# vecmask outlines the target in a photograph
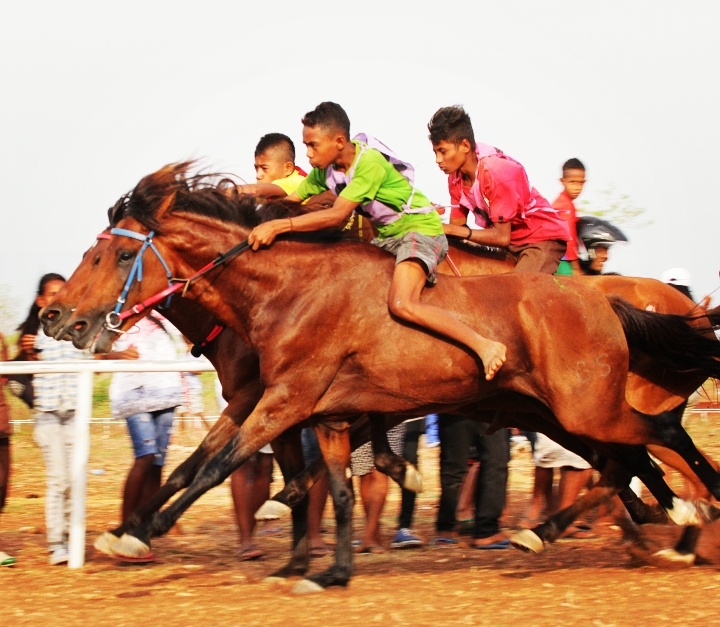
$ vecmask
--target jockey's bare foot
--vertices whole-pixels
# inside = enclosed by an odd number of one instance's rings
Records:
[[[483,363],[485,371],[485,376],[486,380],[491,380],[506,361],[506,356],[507,348],[504,344],[482,337],[478,347],[478,353]]]

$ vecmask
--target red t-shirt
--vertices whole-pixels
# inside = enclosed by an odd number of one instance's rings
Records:
[[[569,241],[571,237],[565,220],[535,188],[531,187],[523,166],[513,159],[490,147],[478,143],[476,151],[479,157],[475,181],[471,187],[464,186],[460,174],[450,175],[448,181],[452,207],[451,218],[461,216],[466,218],[469,210],[474,212],[478,226],[489,226],[488,220],[492,223],[511,223],[511,245],[518,246],[541,241],[554,240]]]
[[[555,200],[552,205],[568,223],[571,239],[568,243],[568,247],[563,259],[569,261],[573,261],[578,260],[577,225],[577,220],[576,209],[570,195],[564,190]]]

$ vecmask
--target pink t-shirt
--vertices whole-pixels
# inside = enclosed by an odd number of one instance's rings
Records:
[[[460,174],[450,175],[448,181],[452,207],[451,218],[458,216],[467,217],[469,210],[474,212],[478,226],[488,226],[492,223],[511,223],[511,245],[518,246],[541,241],[554,240],[569,241],[571,237],[565,220],[536,189],[530,186],[525,170],[521,164],[492,147],[482,144],[477,144],[478,163],[475,180],[471,187],[464,186]]]

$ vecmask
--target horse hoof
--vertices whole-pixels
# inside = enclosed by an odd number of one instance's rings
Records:
[[[137,538],[128,534],[123,534],[123,537],[119,538],[113,547],[113,555],[118,556],[132,558],[140,558],[149,556],[151,553],[150,546]]]
[[[408,466],[406,469],[403,488],[407,489],[418,494],[422,492],[423,488],[423,481],[422,476],[416,468],[412,466]]]
[[[292,593],[297,594],[310,594],[324,591],[324,588],[318,584],[308,579],[303,579],[296,584],[292,589]]]
[[[680,553],[674,549],[671,548],[658,551],[649,556],[647,560],[649,564],[660,567],[671,568],[686,568],[692,566],[695,562],[696,555],[692,553],[686,554]]]
[[[111,532],[107,531],[97,537],[93,545],[96,550],[104,554],[111,556],[115,556],[115,548],[120,539]]]
[[[523,529],[513,534],[510,538],[511,545],[520,550],[527,552],[531,552],[539,555],[544,549],[544,544],[541,538],[533,531],[529,529]]]
[[[291,508],[277,501],[271,500],[267,500],[257,511],[255,514],[255,519],[259,521],[264,520],[276,520],[285,517],[291,513]]]
[[[691,502],[683,500],[677,497],[673,497],[673,507],[665,511],[672,522],[679,526],[694,525],[702,525],[705,521],[701,520],[700,514],[696,506]]]

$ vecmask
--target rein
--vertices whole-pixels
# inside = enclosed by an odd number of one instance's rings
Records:
[[[236,245],[207,264],[191,276],[185,279],[172,277],[169,267],[152,241],[154,231],[150,231],[147,235],[120,228],[111,228],[110,234],[102,233],[96,239],[111,239],[111,235],[117,235],[129,237],[144,242],[136,256],[130,274],[116,303],[114,310],[106,315],[105,325],[108,330],[120,333],[119,328],[123,321],[129,317],[140,313],[166,298],[165,308],[169,306],[173,294],[183,288],[183,295],[188,288],[191,282],[243,252],[249,248],[247,239]],[[142,279],[142,257],[147,248],[151,249],[155,254],[165,270],[168,281],[168,287],[131,308],[121,312],[121,308],[126,301],[127,295],[136,277],[139,283]]]

